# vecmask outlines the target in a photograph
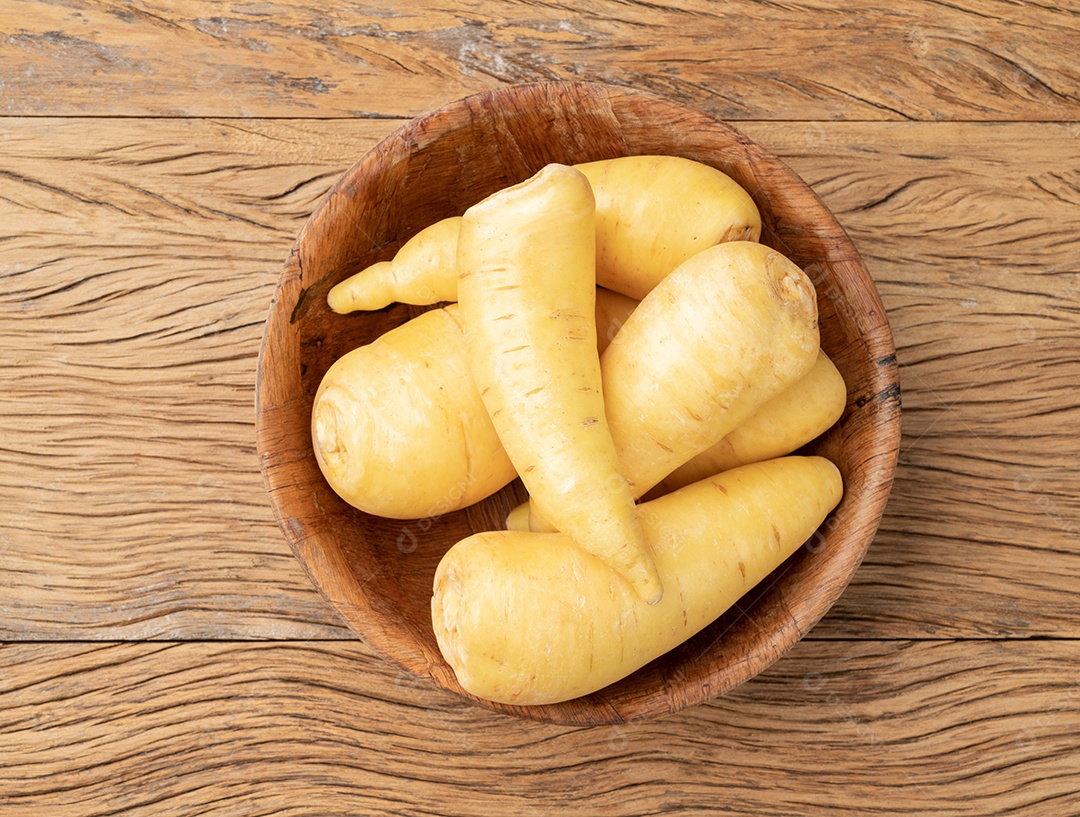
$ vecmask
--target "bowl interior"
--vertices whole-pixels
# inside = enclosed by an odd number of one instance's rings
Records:
[[[773,155],[736,130],[699,111],[651,94],[583,83],[544,83],[509,87],[459,100],[412,122],[387,137],[345,174],[305,225],[285,265],[268,317],[259,363],[257,442],[267,489],[284,534],[316,586],[368,646],[402,666],[468,698],[439,654],[430,622],[431,581],[441,555],[457,541],[476,531],[502,527],[506,513],[526,497],[518,482],[472,508],[434,518],[404,521],[371,517],[343,503],[322,479],[312,451],[309,428],[311,404],[321,378],[334,359],[424,310],[400,305],[377,312],[339,316],[326,307],[326,290],[366,265],[389,257],[419,229],[463,210],[500,188],[526,179],[550,162],[574,163],[634,154],[675,154],[717,166],[745,187],[756,200],[764,221],[762,241],[780,250],[807,271],[818,289],[822,345],[845,377],[849,392],[847,410],[835,428],[807,448],[833,459],[845,477],[845,497],[814,538],[723,617],[677,649],[621,681],[586,698],[544,707],[517,707],[481,701],[485,706],[539,720],[572,724],[610,723],[662,715],[716,696],[760,672],[793,645],[827,611],[845,587],[874,536],[891,483],[899,439],[899,392],[893,343],[881,302],[850,240],[810,188]]]

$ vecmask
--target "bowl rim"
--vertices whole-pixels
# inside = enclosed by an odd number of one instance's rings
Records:
[[[292,245],[273,294],[259,352],[256,377],[256,444],[262,476],[278,526],[312,583],[362,641],[382,657],[411,672],[431,679],[435,685],[484,707],[538,721],[572,725],[610,724],[658,717],[713,699],[760,673],[798,642],[830,609],[848,585],[874,539],[892,484],[900,443],[900,390],[894,342],[881,299],[849,236],[810,186],[778,157],[728,123],[688,105],[651,92],[600,83],[562,80],[511,84],[461,97],[409,120],[379,141],[344,172],[312,211]],[[311,543],[312,533],[276,499],[294,494],[296,470],[268,455],[280,441],[277,421],[295,407],[296,395],[282,389],[278,379],[264,376],[267,371],[300,371],[299,351],[289,352],[272,343],[273,332],[294,323],[308,293],[298,258],[302,247],[323,221],[334,217],[335,202],[378,156],[391,152],[405,156],[420,140],[426,144],[438,138],[450,120],[449,113],[463,108],[486,109],[524,94],[552,97],[569,94],[609,100],[629,99],[689,115],[702,127],[716,130],[765,157],[801,185],[826,216],[830,232],[843,237],[850,257],[843,259],[846,274],[854,276],[877,320],[872,337],[863,338],[872,348],[871,394],[865,399],[877,401],[882,419],[874,436],[871,499],[856,506],[859,547],[844,547],[841,558],[832,558],[827,598],[801,601],[790,625],[759,646],[760,660],[734,668],[721,679],[717,667],[696,686],[673,699],[668,688],[646,701],[634,694],[609,699],[596,694],[579,700],[581,705],[516,706],[494,703],[462,691],[441,656],[401,652],[394,633],[373,623],[368,610],[357,610],[357,598],[343,599],[328,590],[348,567],[340,553],[318,553]],[[790,572],[786,570],[770,583],[774,584]]]

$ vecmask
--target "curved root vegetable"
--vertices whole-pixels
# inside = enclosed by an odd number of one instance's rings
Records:
[[[458,244],[459,302],[472,373],[485,406],[508,455],[534,501],[559,529],[586,547],[628,580],[646,600],[656,601],[663,591],[643,538],[630,488],[619,472],[615,449],[605,416],[595,324],[595,225],[593,196],[585,176],[569,166],[553,164],[525,182],[503,190],[468,209],[462,219]]]
[[[776,251],[755,242],[730,242],[709,247],[681,264],[643,299],[601,357],[607,416],[624,476],[631,482],[636,496],[642,495],[679,466],[718,442],[768,401],[805,375],[815,362],[819,348],[816,295],[811,281],[795,264]]]
[[[842,376],[833,363],[823,351],[819,351],[818,358],[808,373],[764,405],[715,445],[677,469],[658,484],[654,490],[657,494],[666,493],[726,470],[750,463],[787,455],[824,433],[840,418],[846,404],[846,387]]]
[[[395,518],[418,518],[439,515],[467,506],[494,493],[516,476],[470,374],[464,336],[456,316],[457,304],[426,313],[382,335],[372,343],[346,353],[329,368],[318,389],[312,411],[312,440],[318,464],[329,484],[346,502],[369,513]]]
[[[460,217],[451,217],[438,222],[420,231],[402,246],[391,260],[376,263],[334,286],[327,295],[328,305],[337,313],[381,309],[395,302],[424,305],[457,300],[457,286],[455,260]]]
[[[596,200],[597,224],[597,283],[640,300],[681,263],[709,246],[729,241],[758,241],[761,230],[760,214],[751,196],[728,175],[704,163],[673,156],[631,156],[576,165],[589,180]]]
[[[760,214],[751,196],[728,175],[701,162],[674,156],[631,156],[574,165],[587,177],[594,192],[596,212],[596,283],[638,300],[683,261],[712,244],[734,240],[758,241],[761,229]],[[454,265],[460,217],[450,217],[427,228],[408,241],[389,262],[379,262],[333,287],[327,300],[336,312],[380,309],[395,301],[421,305],[457,300],[457,271]]]
[[[626,583],[563,534],[498,531],[476,534],[456,544],[444,556],[435,574],[431,618],[439,647],[465,691],[493,701],[524,705],[557,703],[594,692],[627,675],[686,640],[714,620],[804,543],[841,499],[842,483],[838,470],[824,458],[789,457],[740,467],[640,506],[639,515],[667,592],[657,605],[645,605]]]

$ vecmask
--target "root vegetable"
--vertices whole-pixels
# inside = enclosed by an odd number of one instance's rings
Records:
[[[758,241],[761,230],[760,214],[751,196],[728,175],[704,163],[673,156],[631,156],[576,165],[588,178],[596,200],[597,222],[597,283],[637,299],[643,298],[669,273],[687,259],[710,246],[727,241]]]
[[[711,448],[695,457],[661,481],[653,491],[658,496],[707,477],[738,466],[790,454],[826,431],[839,419],[845,407],[847,394],[843,377],[825,353],[820,350],[816,362],[807,374],[765,404]]]
[[[529,520],[530,503],[526,501],[520,504],[510,511],[505,520],[505,529],[512,531],[530,531]]]
[[[489,496],[514,478],[514,469],[487,414],[470,373],[464,335],[456,315],[457,304],[426,313],[382,335],[372,343],[346,353],[329,368],[318,389],[312,411],[312,441],[318,464],[329,484],[346,502],[369,513],[392,518],[420,518],[454,511]]]
[[[377,310],[396,302],[420,305],[427,305],[457,300],[457,286],[455,260],[460,217],[452,217],[437,222],[420,231],[402,246],[391,260],[378,262],[334,286],[327,295],[328,304],[334,312],[345,313],[361,310]]]
[[[760,214],[751,196],[729,176],[707,164],[675,156],[630,156],[575,165],[589,180],[596,204],[596,281],[609,289],[639,300],[683,260],[714,243],[735,240],[758,241],[761,229]],[[455,216],[433,224],[409,240],[391,260],[377,263],[333,287],[327,298],[335,312],[380,309],[395,301],[423,305],[457,300],[457,271],[454,265],[460,218]]]
[[[623,474],[630,482],[639,497],[673,470],[715,444],[763,405],[806,374],[816,360],[819,348],[816,295],[810,279],[781,253],[755,242],[730,242],[709,247],[682,264],[641,301],[604,353],[601,363],[607,414]]]
[[[551,704],[588,694],[619,680],[679,644],[709,624],[786,559],[809,538],[842,497],[842,483],[838,470],[824,458],[787,457],[737,468],[642,505],[638,513],[666,589],[662,601],[647,606],[621,578],[563,534],[502,531],[478,533],[456,544],[444,556],[433,579],[432,620],[439,648],[465,690],[485,699],[512,704]]]
[[[766,403],[808,373],[817,358],[819,347],[816,295],[811,281],[797,266],[779,252],[759,243],[738,241],[714,245],[693,256],[662,280],[637,306],[601,357],[606,413],[623,475],[640,498],[670,473],[719,442]],[[536,531],[562,530],[541,505],[530,501],[530,529]]]
[[[595,212],[593,195],[584,174],[568,166],[552,164],[524,183],[500,191],[465,211],[460,228],[457,258],[459,301],[471,370],[487,411],[509,457],[533,499],[559,529],[591,551],[632,584],[645,600],[656,601],[663,592],[635,513],[634,497],[619,471],[615,449],[605,415],[595,323]]]

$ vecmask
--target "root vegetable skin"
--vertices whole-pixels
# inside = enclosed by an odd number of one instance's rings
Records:
[[[718,443],[677,469],[657,485],[650,494],[660,495],[732,468],[789,454],[816,438],[834,425],[843,413],[847,398],[846,385],[840,372],[824,352],[820,351],[812,369],[803,377],[766,403]]]
[[[840,499],[843,489],[839,471],[825,458],[785,457],[732,470],[639,506],[639,516],[667,592],[658,604],[646,605],[625,582],[563,534],[504,531],[477,533],[447,551],[435,574],[431,616],[439,648],[465,690],[479,697],[508,704],[535,705],[555,703],[586,695],[617,681],[686,640],[714,620],[805,543]]]
[[[391,260],[376,263],[336,285],[328,292],[327,301],[332,310],[342,314],[362,310],[378,310],[396,302],[418,305],[427,305],[457,300],[457,277],[455,263],[460,217],[452,217],[440,221],[420,231],[402,246]]]
[[[817,360],[809,373],[768,402],[714,446],[698,455],[677,469],[646,494],[645,499],[653,499],[700,480],[743,465],[788,455],[827,431],[842,415],[846,402],[846,387],[842,376],[833,363],[823,351],[819,351]],[[550,530],[539,517],[530,525],[530,507],[527,501],[512,510],[506,521],[507,530]]]
[[[764,244],[738,241],[711,246],[684,262],[653,289],[631,314],[601,358],[607,416],[624,476],[630,481],[636,496],[641,496],[671,472],[721,440],[767,402],[807,374],[817,358],[819,347],[816,294],[812,282],[793,262]]]
[[[730,241],[758,241],[761,231],[760,213],[751,196],[736,182],[721,171],[701,162],[673,156],[632,156],[575,165],[589,180],[596,199],[597,219],[597,283],[637,299],[644,298],[658,283],[685,260],[712,245]]]
[[[465,507],[490,495],[515,478],[514,469],[487,414],[471,376],[457,305],[428,312],[384,334],[372,343],[346,353],[326,372],[314,400],[312,415],[312,443],[321,472],[335,492],[354,507],[384,517],[407,519],[439,515]]]
[[[595,212],[592,192],[583,174],[567,165],[550,165],[529,180],[499,192],[465,211],[457,245],[458,293],[471,370],[488,413],[508,455],[532,497],[560,530],[592,551],[638,590],[646,600],[656,601],[663,592],[635,513],[634,497],[621,474],[605,415],[595,323]]]

